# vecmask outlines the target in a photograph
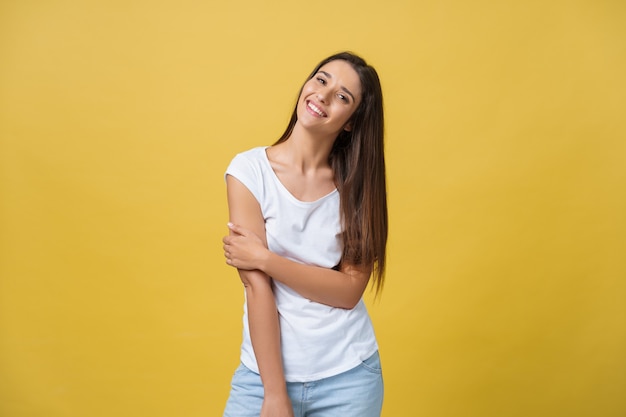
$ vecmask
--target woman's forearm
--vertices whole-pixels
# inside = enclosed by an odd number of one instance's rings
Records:
[[[361,298],[369,280],[370,270],[365,270],[354,267],[347,267],[337,270],[298,263],[268,251],[259,268],[274,279],[288,286],[303,296],[313,301],[339,308],[350,309],[354,308]]]
[[[271,279],[261,271],[252,271],[238,270],[245,285],[248,313],[248,320],[251,340],[265,392],[265,396],[287,396],[286,385],[281,357],[280,342],[280,331],[277,310],[271,284]]]
[[[298,263],[271,252],[258,233],[233,223],[228,224],[232,234],[223,238],[226,263],[241,270],[260,270],[280,282],[290,287],[304,297],[314,301],[334,307],[349,309],[354,308],[361,298],[369,280],[372,268],[366,267],[358,267],[343,261],[339,270]]]

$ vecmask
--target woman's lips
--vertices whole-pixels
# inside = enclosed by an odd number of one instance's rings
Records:
[[[306,107],[309,112],[314,115],[320,117],[327,117],[327,114],[317,105],[311,101],[307,101],[306,103]]]

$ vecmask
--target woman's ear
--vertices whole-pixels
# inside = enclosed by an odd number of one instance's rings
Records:
[[[352,122],[350,121],[348,122],[344,125],[343,131],[344,130],[348,132],[351,132],[352,128]]]

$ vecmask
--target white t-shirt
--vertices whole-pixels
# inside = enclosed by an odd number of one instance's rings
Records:
[[[308,382],[339,374],[356,366],[373,354],[378,348],[370,318],[362,299],[352,310],[336,308],[308,300],[278,281],[274,281],[274,291],[280,324],[282,354],[286,380],[292,382]],[[313,202],[304,202],[297,199],[287,190],[277,177],[268,160],[265,147],[259,147],[236,155],[225,172],[244,184],[258,201],[265,221],[266,234],[269,250],[281,256],[296,262],[330,268],[338,264],[342,255],[339,203],[339,192],[335,190]],[[241,362],[255,372],[259,372],[250,337],[246,305],[244,304],[243,335]]]

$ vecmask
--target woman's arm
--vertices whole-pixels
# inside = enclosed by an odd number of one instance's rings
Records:
[[[290,287],[304,297],[314,301],[334,307],[349,309],[354,308],[361,298],[369,280],[371,269],[367,268],[361,268],[351,265],[342,265],[339,271],[330,269],[298,263],[270,252],[261,240],[257,233],[239,224],[228,224],[232,234],[224,238],[224,249],[228,264],[243,270],[260,270],[280,282]]]
[[[263,272],[259,270],[245,270],[239,269],[238,271],[246,292],[250,336],[264,388],[264,400],[261,416],[272,415],[289,417],[293,415],[293,410],[287,393],[280,347],[280,333],[278,317],[274,296],[271,286],[271,279]],[[244,225],[257,236],[263,236],[258,240],[262,246],[266,246],[265,237],[264,222],[258,202],[247,188],[240,182],[229,174],[226,179],[230,221]]]

